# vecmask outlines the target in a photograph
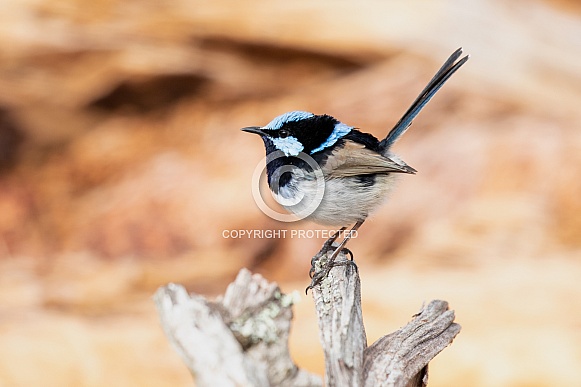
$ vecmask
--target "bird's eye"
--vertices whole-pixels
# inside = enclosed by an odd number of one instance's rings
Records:
[[[279,130],[279,134],[278,132],[280,138],[285,138],[289,136],[290,135],[289,131],[283,129]]]

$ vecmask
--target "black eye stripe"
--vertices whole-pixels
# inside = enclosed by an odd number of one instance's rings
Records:
[[[281,129],[278,134],[279,134],[279,138],[284,138],[288,137],[290,133],[287,130]]]

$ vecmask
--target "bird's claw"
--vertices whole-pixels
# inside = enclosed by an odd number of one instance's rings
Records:
[[[321,283],[323,279],[327,277],[331,269],[336,266],[342,266],[351,265],[358,271],[357,267],[353,259],[353,253],[348,249],[344,247],[351,237],[350,235],[346,236],[341,243],[334,247],[333,244],[346,227],[343,227],[332,235],[323,245],[321,249],[311,260],[311,267],[309,271],[309,275],[312,280],[310,285],[306,288],[305,293],[308,293],[308,290]],[[328,258],[321,270],[317,271],[316,265],[323,255],[328,255],[328,253],[331,249],[335,249],[333,252]],[[350,260],[335,261],[337,257],[342,252],[350,256]],[[356,231],[364,221],[358,221],[350,231]]]
[[[316,264],[321,257],[323,255],[327,253],[329,249],[327,247],[327,251],[323,251],[323,249],[316,255],[311,259],[311,266],[309,272],[309,276],[312,280],[316,270]],[[354,262],[354,257],[352,252],[347,248],[342,248],[341,252],[347,255],[349,255],[350,262]],[[356,271],[358,267],[354,264]]]
[[[307,295],[309,290],[318,285],[327,277],[331,269],[338,266],[350,266],[354,268],[357,273],[358,271],[358,267],[352,259],[350,260],[344,260],[336,262],[329,260],[320,271],[314,273],[314,267],[311,268],[310,274],[312,280],[309,286],[304,290]],[[315,275],[311,275],[312,272]],[[346,250],[345,248],[341,251]]]
[[[316,270],[315,264],[322,256],[327,254],[329,250],[334,249],[332,245],[343,231],[347,228],[343,227],[337,231],[329,238],[325,242],[320,250],[311,260],[311,267],[309,271],[309,276],[312,280],[314,274]],[[351,257],[351,260],[353,260],[353,254],[347,249],[345,249]]]
[[[350,249],[344,247],[342,250],[342,253],[346,254],[350,256],[350,261],[354,262],[354,256]]]

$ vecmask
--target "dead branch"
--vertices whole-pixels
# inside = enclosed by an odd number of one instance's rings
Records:
[[[234,282],[230,284],[224,296],[214,302],[209,301],[198,295],[189,295],[182,286],[173,284],[159,288],[154,297],[160,316],[162,326],[168,338],[194,376],[198,386],[321,386],[322,382],[320,377],[299,369],[291,360],[288,348],[288,338],[292,313],[293,295],[283,295],[275,283],[269,283],[261,276],[242,269]]]
[[[230,284],[224,296],[213,302],[195,294],[189,295],[182,286],[171,284],[158,289],[154,297],[165,333],[194,376],[198,386],[322,386],[321,378],[298,368],[291,359],[288,348],[288,338],[292,314],[293,296],[282,294],[276,283],[270,283],[261,276],[242,269],[234,282]],[[454,312],[449,310],[446,301],[431,301],[406,325],[397,331],[383,337],[368,347],[362,318],[359,274],[351,264],[333,268],[326,279],[312,289],[320,330],[319,336],[324,350],[326,367],[325,384],[329,386],[373,386],[418,387],[427,385],[427,364],[441,351],[450,344],[461,328],[454,321]],[[347,260],[343,254],[338,257],[339,262]]]

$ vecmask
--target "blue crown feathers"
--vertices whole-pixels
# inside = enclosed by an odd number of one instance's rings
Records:
[[[273,119],[270,123],[266,125],[263,129],[277,130],[281,128],[285,123],[290,122],[298,121],[310,118],[314,116],[314,114],[309,112],[301,111],[292,111],[283,114]]]

